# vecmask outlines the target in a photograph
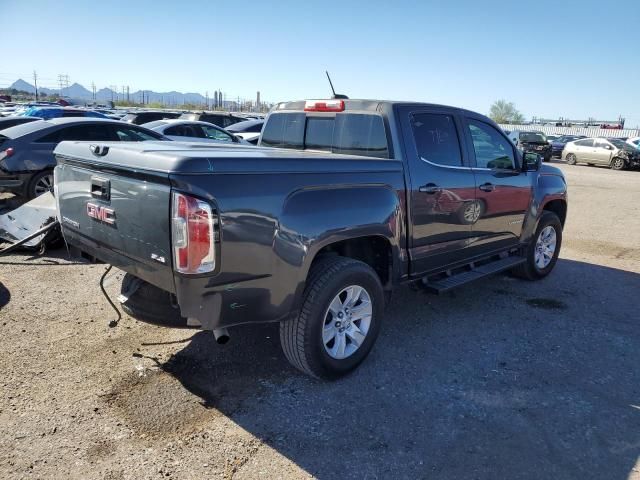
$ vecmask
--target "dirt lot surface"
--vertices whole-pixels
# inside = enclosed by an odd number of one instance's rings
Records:
[[[113,314],[97,286],[105,266],[74,263],[61,250],[37,257],[23,254],[0,258],[0,385],[0,479],[26,478],[131,479],[162,478],[367,478],[511,478],[640,479],[640,172],[616,172],[601,168],[562,166],[570,186],[570,208],[561,257],[552,276],[534,284],[500,275],[440,297],[400,288],[390,304],[377,345],[363,366],[349,377],[331,384],[312,380],[289,367],[281,352],[275,326],[234,328],[230,344],[218,347],[209,333],[190,330],[171,330],[140,323],[126,316],[116,329],[106,327]],[[121,273],[108,277],[108,292],[117,296]]]

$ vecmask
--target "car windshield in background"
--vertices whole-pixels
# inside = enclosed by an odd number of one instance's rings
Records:
[[[540,133],[535,133],[528,132],[524,133],[520,133],[520,141],[525,142],[547,142],[547,140],[544,134]]]
[[[262,135],[262,145],[266,146],[295,149],[321,150],[333,153],[389,158],[389,149],[387,143],[386,130],[381,116],[369,114],[339,113],[334,116],[308,116],[304,113],[277,113],[271,115],[265,125]]]
[[[168,122],[163,120],[158,120],[150,122],[140,125],[146,128],[151,129],[168,124]]]
[[[226,130],[236,133],[260,133],[262,129],[264,122],[263,120],[250,120],[236,123],[227,127]]]
[[[622,149],[624,149],[630,147],[630,145],[624,141],[619,139],[609,139],[607,140],[617,148]]]

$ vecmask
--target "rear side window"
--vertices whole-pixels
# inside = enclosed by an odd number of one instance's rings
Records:
[[[420,113],[412,115],[411,124],[418,154],[421,160],[445,166],[462,166],[462,159],[459,139],[453,117],[449,115],[437,114]]]
[[[107,124],[101,125],[88,125],[84,124],[62,128],[36,141],[38,142],[49,143],[55,143],[63,141],[109,141],[114,139],[111,133],[111,125]]]
[[[272,114],[264,126],[261,145],[284,148],[317,150],[343,154],[389,158],[389,152],[384,124],[381,116],[377,115],[343,113],[332,116],[312,116],[308,117],[303,113],[284,113],[282,114]]]
[[[586,139],[584,140],[577,141],[576,140],[575,145],[585,147],[593,147],[594,145],[594,140],[592,139]]]
[[[262,137],[261,145],[293,149],[300,150],[304,148],[304,128],[306,115],[303,113],[292,113],[288,114],[275,114],[271,115],[265,125]]]

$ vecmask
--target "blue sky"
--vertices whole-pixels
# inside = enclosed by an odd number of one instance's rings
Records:
[[[603,1],[447,1],[314,1],[243,0],[239,2],[203,1],[80,1],[0,0],[2,59],[0,63],[0,87],[37,69],[42,85],[56,88],[57,74],[68,74],[71,81],[90,86],[128,85],[134,90],[201,92],[222,89],[231,97],[253,98],[259,89],[264,99],[275,101],[328,96],[329,90],[323,70],[330,70],[337,90],[354,98],[402,99],[450,104],[486,113],[493,101],[502,98],[512,102],[527,116],[603,117],[614,120],[621,113],[632,127],[640,124],[640,4],[637,0]]]

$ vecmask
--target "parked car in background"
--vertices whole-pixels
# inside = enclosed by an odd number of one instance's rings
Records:
[[[514,130],[509,133],[508,136],[517,148],[524,152],[533,152],[542,156],[544,161],[549,161],[551,158],[551,148],[544,133],[537,131],[524,131]]]
[[[59,118],[28,123],[16,126],[0,131],[0,191],[13,193],[30,199],[49,191],[53,185],[53,169],[56,164],[53,151],[59,142],[64,140],[87,141],[120,141],[135,142],[149,140],[166,140],[161,134],[138,126],[128,125],[121,122],[107,119],[74,118]]]
[[[154,110],[155,111],[137,111],[129,112],[120,118],[121,121],[137,125],[141,125],[147,123],[159,120],[168,119],[173,119],[178,118],[181,114],[177,112],[158,111]]]
[[[35,106],[27,109],[19,115],[25,116],[38,117],[42,119],[64,118],[69,117],[80,117],[103,118],[109,118],[98,112],[86,109],[82,109],[70,107],[57,107],[45,106],[43,107]]]
[[[259,139],[265,120],[246,120],[248,121],[239,122],[229,126],[226,130],[243,139],[252,144],[256,145]]]
[[[570,142],[584,138],[587,136],[579,135],[564,135],[551,142],[552,157],[562,158],[562,152],[566,144]]]
[[[640,137],[633,137],[626,139],[626,143],[630,144],[631,145],[636,148],[640,148]]]
[[[561,135],[552,134],[550,135],[545,135],[548,143],[551,144],[551,143],[559,138],[560,138]]]
[[[40,120],[43,119],[39,117],[19,116],[7,116],[5,117],[0,117],[0,130],[1,130],[22,124]]]
[[[563,151],[563,158],[568,164],[573,165],[577,163],[586,163],[590,165],[599,165],[608,166],[615,170],[621,170],[627,168],[634,168],[640,166],[640,151],[627,143],[617,138],[586,138],[579,140],[567,143]]]
[[[142,126],[159,133],[174,141],[226,143],[240,143],[247,144],[249,143],[217,126],[206,122],[194,121],[189,121],[178,119],[170,119],[168,120],[160,120],[142,125]]]
[[[179,118],[183,120],[196,121],[201,121],[210,123],[226,129],[228,126],[247,120],[245,118],[224,112],[198,112],[194,113],[183,113]]]

